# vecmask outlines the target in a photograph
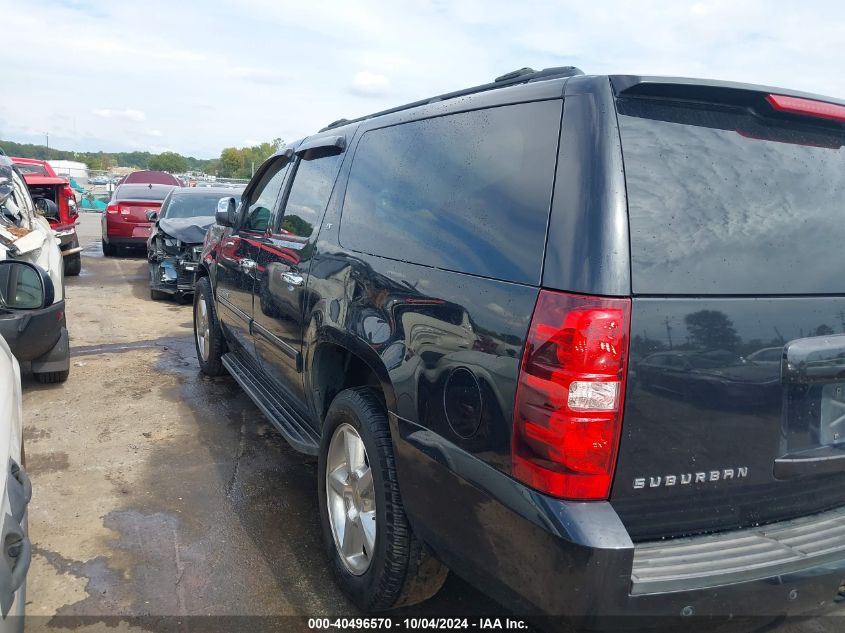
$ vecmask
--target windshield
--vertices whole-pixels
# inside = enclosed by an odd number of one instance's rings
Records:
[[[161,218],[186,218],[202,216],[209,217],[214,216],[219,199],[227,195],[218,193],[196,194],[182,194],[174,193],[166,204],[161,214]],[[235,196],[236,203],[240,202],[240,195]]]
[[[129,200],[141,200],[162,201],[172,189],[172,187],[151,185],[124,185],[117,188],[114,195],[114,200],[118,201]]]
[[[38,175],[49,176],[44,166],[41,165],[23,164],[16,163],[16,167],[18,168],[19,172],[25,175],[28,174],[34,174]]]
[[[707,295],[712,294],[751,295],[825,294],[845,293],[845,277],[841,274],[845,224],[842,220],[845,189],[845,132],[799,122],[766,120],[742,109],[686,105],[638,99],[618,100],[618,107],[629,208],[633,291],[637,294]]]

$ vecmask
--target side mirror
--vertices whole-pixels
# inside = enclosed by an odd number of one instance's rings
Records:
[[[158,212],[151,210],[146,212],[146,217],[149,222],[154,222],[158,220]]]
[[[54,298],[54,286],[49,276],[44,270],[32,263],[16,260],[2,260],[0,264],[0,309],[27,310],[36,310],[52,305]]]
[[[40,198],[35,201],[36,210],[39,215],[50,218],[59,218],[59,212],[57,204],[51,200],[44,198]]]
[[[218,202],[217,209],[215,215],[215,220],[217,224],[227,227],[231,227],[235,225],[236,209],[236,202],[234,197],[223,197]]]

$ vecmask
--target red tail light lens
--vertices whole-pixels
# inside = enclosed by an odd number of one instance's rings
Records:
[[[766,101],[776,110],[792,114],[797,114],[838,121],[845,122],[845,106],[809,99],[772,94],[766,96]]]
[[[514,476],[533,488],[558,497],[582,500],[606,499],[609,495],[619,443],[625,386],[630,326],[630,299],[602,298],[541,290],[538,297],[520,369],[514,412],[512,456]]]
[[[71,217],[74,217],[78,215],[78,210],[75,195],[73,191],[70,186],[65,186],[62,191],[62,195],[66,202],[68,215]]]
[[[110,204],[107,207],[106,212],[109,214],[115,214],[119,212],[119,206]]]

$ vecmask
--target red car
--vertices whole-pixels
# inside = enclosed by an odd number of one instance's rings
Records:
[[[175,186],[159,184],[122,184],[116,188],[110,203],[102,217],[102,244],[104,256],[116,256],[118,247],[146,247],[153,223],[150,219],[150,212],[158,213],[164,199]]]
[[[43,198],[53,201],[59,210],[56,216],[46,216],[54,233],[60,242],[60,248],[64,257],[64,275],[69,276],[79,275],[81,268],[81,249],[77,235],[78,209],[74,194],[67,179],[58,177],[47,161],[12,156],[11,160],[22,174],[34,201]]]

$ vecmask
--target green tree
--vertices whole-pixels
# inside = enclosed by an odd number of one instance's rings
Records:
[[[161,152],[163,153],[149,157],[148,164],[149,169],[157,171],[163,171],[171,173],[182,173],[188,170],[188,163],[186,159],[178,153],[172,152]]]
[[[218,163],[218,176],[232,178],[241,177],[237,175],[243,170],[243,159],[241,150],[233,147],[229,147],[222,150]]]
[[[702,310],[685,315],[684,320],[692,341],[706,350],[734,350],[740,341],[732,322],[723,312],[712,310]]]

